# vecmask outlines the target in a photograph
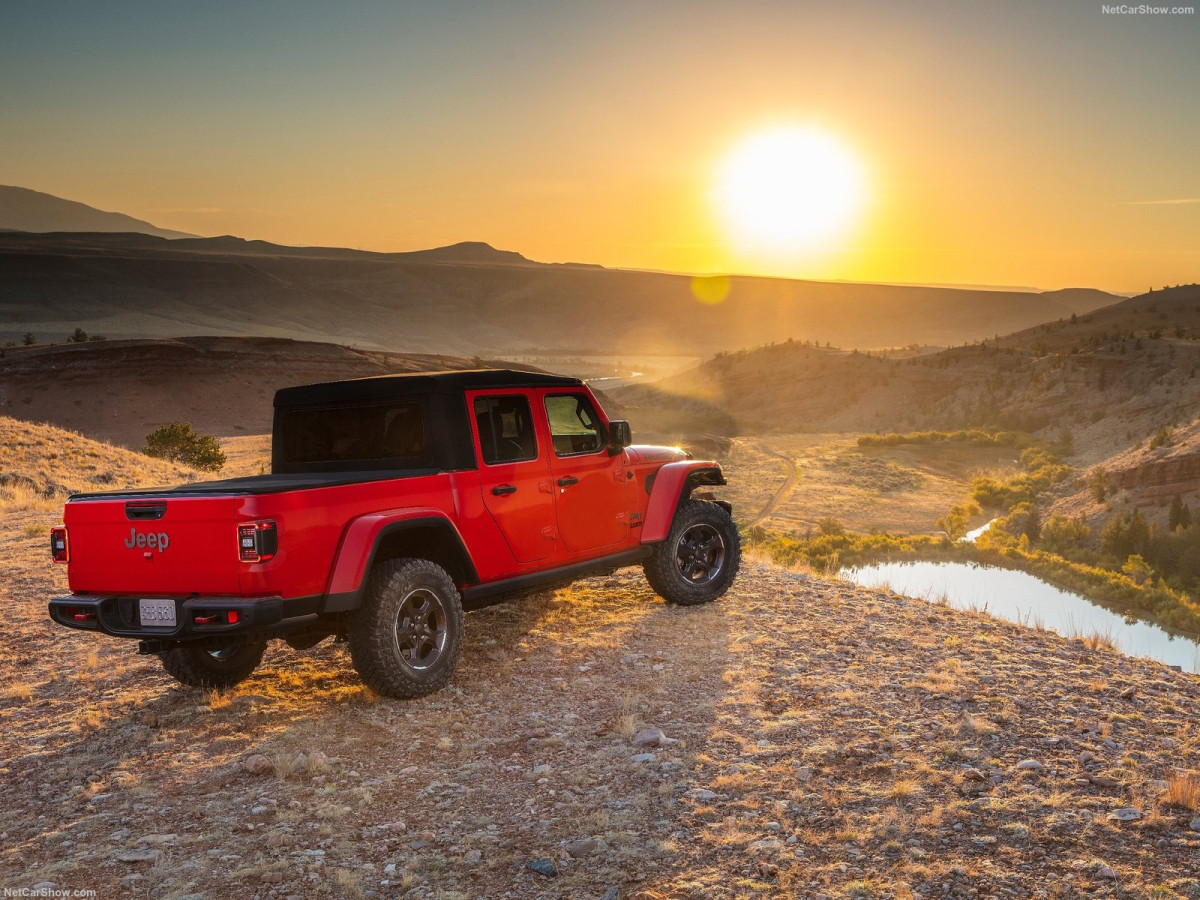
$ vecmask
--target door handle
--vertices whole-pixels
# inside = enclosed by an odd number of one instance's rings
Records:
[[[503,495],[512,494],[517,491],[517,487],[514,485],[500,485],[492,488],[492,493],[495,495]]]
[[[573,485],[578,483],[579,479],[573,475],[557,479],[557,484],[562,487]]]

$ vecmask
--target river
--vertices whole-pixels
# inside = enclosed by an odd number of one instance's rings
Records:
[[[1122,654],[1137,657],[1148,657],[1192,673],[1200,673],[1200,644],[1186,637],[1173,634],[1158,626],[1138,621],[1128,622],[1125,618],[1078,595],[1060,589],[1024,572],[972,563],[919,561],[883,563],[846,569],[840,573],[843,578],[868,587],[885,586],[902,595],[933,601],[944,600],[955,608],[979,610],[1012,622],[1045,627],[1066,636],[1089,636],[1095,633],[1107,636]]]

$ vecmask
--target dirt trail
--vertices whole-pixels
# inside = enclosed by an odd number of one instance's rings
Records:
[[[773,449],[761,441],[756,441],[755,445],[760,452],[784,461],[787,467],[788,473],[786,480],[778,489],[749,525],[750,527],[760,524],[773,514],[795,485],[798,478],[798,470],[792,458]]]

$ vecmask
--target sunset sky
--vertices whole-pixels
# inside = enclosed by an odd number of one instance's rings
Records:
[[[692,272],[726,271],[825,279],[1102,288],[1132,292],[1200,277],[1200,15],[1106,15],[1100,2],[666,2],[628,2],[176,3],[5,3],[0,6],[0,180],[203,235],[231,234],[280,242],[405,251],[476,239],[537,259]],[[793,242],[770,242],[730,214],[722,180],[731,156],[756,134],[789,132],[819,135],[838,147],[858,180],[853,209],[823,213]],[[798,175],[826,184],[830,173],[804,156]]]

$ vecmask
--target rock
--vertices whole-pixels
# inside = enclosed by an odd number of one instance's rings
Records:
[[[174,844],[177,840],[177,835],[173,833],[154,833],[142,837],[139,841],[140,846],[169,846]]]
[[[468,864],[478,864],[482,859],[482,854],[480,850],[476,849],[468,850],[464,857],[464,861]]]
[[[546,858],[531,861],[527,863],[527,867],[537,873],[546,877],[555,877],[558,873],[558,869],[553,859]]]
[[[576,859],[589,857],[599,853],[607,852],[609,848],[607,844],[602,838],[590,837],[567,842],[563,846],[568,855]]]
[[[1200,816],[1192,819],[1189,825],[1189,827],[1191,830],[1200,832]]]
[[[389,877],[395,874],[397,870],[397,867],[395,863],[388,863],[384,868],[384,874]]]
[[[1079,764],[1082,766],[1098,762],[1098,757],[1090,751],[1084,750],[1079,757]]]
[[[156,860],[161,854],[161,850],[148,848],[138,848],[138,849],[126,851],[117,856],[117,860],[121,862],[131,863],[152,862]]]
[[[675,740],[667,738],[663,732],[658,727],[648,727],[638,732],[632,739],[633,746],[637,747],[664,746],[679,742]]]
[[[1045,766],[1040,762],[1034,759],[1021,760],[1016,766],[1017,771],[1027,771],[1040,772],[1044,770]]]
[[[407,824],[401,821],[396,821],[383,826],[390,832],[403,834],[403,833],[407,832]]]
[[[772,821],[765,823],[764,828],[768,831],[778,833],[782,831],[782,825],[778,822]]]
[[[650,762],[656,758],[654,753],[647,752],[645,753],[637,754],[631,757],[629,761],[634,764],[638,764]]]
[[[57,883],[50,881],[43,881],[34,884],[32,890],[35,891],[52,891],[56,890],[58,886]]]
[[[266,756],[261,754],[253,754],[243,760],[242,767],[248,773],[254,775],[264,775],[274,773],[274,766]]]
[[[541,764],[533,767],[531,771],[531,775],[538,776],[548,775],[552,771],[552,767],[548,764]]]
[[[1137,692],[1137,686],[1131,686],[1120,692],[1118,696],[1121,699],[1131,699]]]
[[[1121,782],[1109,776],[1096,774],[1088,776],[1088,781],[1093,784],[1100,787],[1111,788],[1119,786]]]
[[[1113,880],[1117,880],[1118,876],[1115,870],[1105,864],[1096,870],[1095,875],[1098,878]]]
[[[601,900],[619,900],[619,896],[620,894],[618,886],[612,886],[606,891]]]
[[[977,769],[972,767],[968,767],[963,772],[963,777],[968,780],[983,781],[988,780],[982,772]]]
[[[160,723],[157,714],[152,711],[144,711],[140,717],[140,723],[145,726],[151,728],[158,728]]]
[[[262,882],[270,884],[279,884],[283,882],[283,873],[279,872],[266,872],[261,877]]]
[[[686,791],[685,796],[702,801],[709,801],[717,798],[717,794],[710,790],[697,788]]]
[[[126,828],[120,828],[109,834],[109,840],[115,843],[118,843],[127,840],[130,835],[130,829]]]
[[[145,877],[142,874],[134,872],[124,876],[120,882],[123,887],[133,887]]]
[[[1115,810],[1109,814],[1109,818],[1114,819],[1121,822],[1134,821],[1143,817],[1140,811],[1133,807],[1125,807]]]
[[[423,840],[416,840],[410,846],[413,851],[420,851],[432,846],[431,842]]]

